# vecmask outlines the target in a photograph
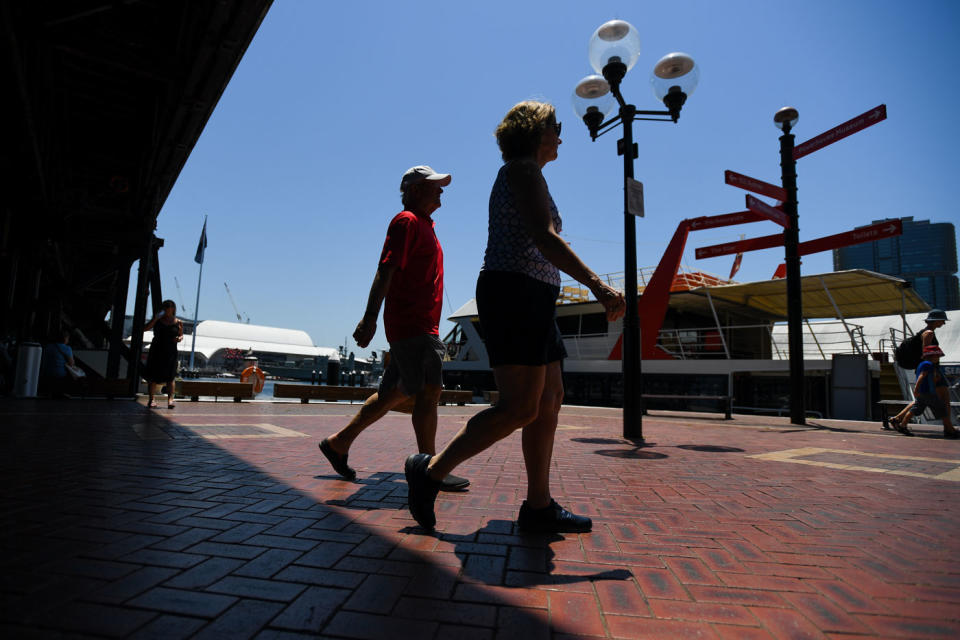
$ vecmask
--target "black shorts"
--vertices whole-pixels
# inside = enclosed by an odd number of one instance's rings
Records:
[[[476,294],[479,318],[490,366],[515,365],[540,366],[561,360],[567,356],[556,321],[556,304],[560,288],[519,273],[485,270],[480,273],[477,283]]]
[[[933,414],[935,419],[942,419],[947,413],[947,409],[939,396],[934,393],[920,393],[915,395],[915,400],[911,412],[915,415],[919,415],[929,408]]]

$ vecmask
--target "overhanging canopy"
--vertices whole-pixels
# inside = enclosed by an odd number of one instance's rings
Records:
[[[902,279],[866,270],[849,270],[801,277],[803,318],[832,318],[840,316],[849,318],[923,312],[929,310],[929,305]],[[728,309],[736,308],[774,320],[787,320],[786,279],[699,288],[671,294],[670,307],[695,311],[707,311],[709,304],[707,292],[717,306]]]

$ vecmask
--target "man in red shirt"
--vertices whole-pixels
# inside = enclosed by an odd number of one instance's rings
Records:
[[[439,337],[443,292],[443,252],[435,233],[431,216],[441,205],[442,188],[450,184],[451,175],[437,173],[428,166],[414,166],[403,175],[400,188],[404,210],[395,216],[389,225],[377,272],[372,285],[365,313],[353,335],[360,348],[368,346],[376,331],[376,318],[385,299],[384,320],[386,336],[390,346],[390,359],[378,392],[370,396],[347,426],[319,443],[320,450],[340,475],[352,481],[357,473],[347,463],[349,448],[360,433],[410,396],[416,396],[412,420],[420,453],[434,454],[437,425],[437,405],[442,389],[442,364],[445,348]],[[453,491],[465,490],[470,481],[450,474],[444,479],[442,488]]]

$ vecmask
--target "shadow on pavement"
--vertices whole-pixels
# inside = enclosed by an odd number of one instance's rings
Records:
[[[137,404],[124,402],[5,402],[0,407],[0,542],[3,546],[0,561],[0,627],[6,637],[56,637],[57,632],[73,637],[86,635],[176,637],[250,637],[262,632],[431,638],[451,625],[465,633],[492,633],[505,620],[518,628],[546,630],[547,611],[517,606],[503,592],[486,589],[485,584],[504,584],[509,558],[536,558],[535,584],[631,578],[626,570],[583,576],[552,575],[551,538],[529,541],[505,532],[509,523],[495,520],[471,534],[439,537],[452,543],[461,566],[451,566],[449,554],[431,553],[424,536],[403,532],[400,520],[370,518],[377,526],[361,521],[386,505],[402,510],[406,488],[399,474],[379,474],[365,480],[352,499],[324,504],[205,438],[184,436],[185,427]],[[467,621],[457,618],[467,605],[484,614]],[[313,446],[312,441],[290,438],[290,447]],[[230,424],[234,436],[244,437],[244,425]],[[196,432],[215,431],[215,419]],[[273,441],[249,440],[254,446]]]

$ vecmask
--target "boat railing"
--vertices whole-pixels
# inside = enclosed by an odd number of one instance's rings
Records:
[[[683,265],[677,271],[673,280],[673,290],[684,290],[702,287],[730,284],[732,281]],[[592,294],[586,287],[574,280],[561,281],[560,303],[586,302],[592,300]],[[619,271],[597,276],[612,288],[622,292],[626,291],[626,283],[625,272]],[[642,294],[655,272],[657,267],[644,267],[637,270],[637,294]]]
[[[659,333],[657,346],[675,358],[682,360],[713,359],[760,359],[789,360],[790,354],[787,333],[774,324],[756,324],[674,328],[662,329]],[[837,321],[831,322],[805,323],[803,358],[828,360],[835,354],[870,354],[862,326],[848,322]],[[598,334],[564,336],[563,340],[569,357],[588,360],[606,360],[619,339],[619,334]]]
[[[658,346],[677,359],[762,359],[787,360],[790,356],[788,335],[771,324],[734,325],[661,329],[658,339]],[[829,359],[834,354],[865,354],[869,352],[862,326],[847,322],[835,322],[805,323],[806,330],[803,335],[803,357],[807,359]]]

